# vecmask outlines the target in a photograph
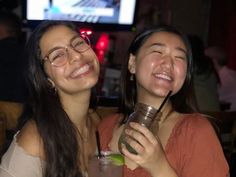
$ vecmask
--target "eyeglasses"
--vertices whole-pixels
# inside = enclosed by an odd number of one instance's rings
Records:
[[[76,36],[72,38],[69,45],[64,47],[57,47],[53,49],[43,58],[43,61],[47,61],[50,62],[51,65],[58,67],[65,65],[67,62],[69,57],[69,53],[68,49],[70,48],[79,53],[83,53],[84,52],[90,48],[90,42],[87,36],[83,35],[84,36]]]

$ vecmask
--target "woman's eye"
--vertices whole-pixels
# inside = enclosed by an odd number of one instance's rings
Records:
[[[163,54],[163,52],[158,50],[157,50],[152,51],[159,54]]]
[[[175,56],[176,59],[186,60],[186,57],[180,56]]]
[[[52,55],[51,55],[50,59],[51,57],[51,62],[55,61],[56,60],[65,56],[66,55],[64,51],[60,51],[56,52]]]
[[[82,45],[84,42],[85,41],[78,41],[75,45],[75,47],[78,46]]]
[[[78,41],[74,46],[74,48],[79,50],[79,49],[85,45],[83,44],[87,44],[86,43],[85,41]]]

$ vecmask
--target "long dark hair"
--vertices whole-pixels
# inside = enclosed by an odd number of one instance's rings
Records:
[[[128,69],[128,64],[129,56],[130,54],[137,55],[137,54],[142,46],[149,37],[153,34],[157,32],[167,32],[172,33],[180,37],[184,43],[187,49],[187,73],[185,81],[182,87],[179,92],[172,96],[171,97],[170,99],[172,103],[174,110],[178,111],[179,112],[191,112],[196,109],[195,108],[192,92],[191,75],[193,71],[192,54],[190,46],[187,38],[184,34],[173,27],[171,26],[165,25],[161,25],[154,28],[146,30],[137,35],[132,42],[129,49],[127,58],[124,62],[123,64],[121,82],[121,102],[120,111],[124,113],[126,115],[130,114],[134,109],[134,106],[137,101],[137,92],[135,76],[133,81],[130,80],[131,74]]]
[[[42,64],[41,53],[39,45],[39,42],[44,33],[53,27],[63,25],[77,32],[76,26],[72,22],[52,21],[45,21],[39,25],[31,35],[26,46],[26,56],[28,60],[26,75],[28,87],[28,98],[24,113],[19,120],[18,129],[21,129],[22,127],[28,120],[33,119],[36,123],[38,130],[43,142],[46,161],[46,167],[44,173],[44,177],[82,177],[79,161],[81,157],[78,135],[80,135],[77,129],[67,115],[62,106],[59,96],[52,87],[48,80]]]

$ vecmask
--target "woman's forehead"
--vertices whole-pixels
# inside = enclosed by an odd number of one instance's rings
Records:
[[[51,47],[66,45],[70,42],[71,38],[74,37],[77,33],[78,32],[74,31],[68,27],[64,26],[57,26],[50,28],[48,31],[43,34],[39,42],[40,47],[42,51],[46,51]]]
[[[162,32],[156,32],[150,35],[145,41],[140,48],[140,49],[142,48],[143,49],[148,48],[154,45],[164,46],[165,47],[170,46],[174,48],[178,48],[186,52],[187,52],[187,48],[184,42],[180,36],[176,34],[170,32],[166,32],[160,31]]]
[[[183,41],[179,35],[169,32],[165,32],[161,31],[162,32],[156,32],[149,36],[145,42],[146,43],[160,42],[161,43],[173,43],[177,45],[181,45],[181,46],[185,47],[185,45]]]
[[[60,39],[60,40],[67,37],[73,36],[78,33],[77,32],[73,30],[66,26],[56,26],[51,28],[42,35],[41,41],[42,41],[46,40],[44,41],[55,40]]]

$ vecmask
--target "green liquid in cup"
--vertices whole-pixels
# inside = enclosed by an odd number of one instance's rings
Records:
[[[125,135],[123,132],[119,139],[118,144],[120,152],[122,152],[121,149],[122,148],[121,145],[124,144],[129,152],[137,155],[138,153],[127,143],[126,143],[125,139]]]

